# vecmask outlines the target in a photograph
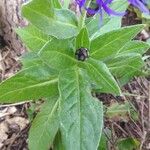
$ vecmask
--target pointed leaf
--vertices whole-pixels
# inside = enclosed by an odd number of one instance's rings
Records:
[[[60,131],[58,131],[57,135],[56,135],[53,147],[54,147],[54,150],[65,150],[62,142],[62,136]]]
[[[120,53],[135,53],[144,54],[150,47],[150,45],[145,42],[139,41],[131,41],[127,43],[117,52]]]
[[[139,149],[140,148],[140,144],[142,144],[136,139],[130,137],[128,138],[119,139],[117,142],[117,146],[119,150],[128,150]]]
[[[22,10],[23,16],[27,18],[30,22],[41,30],[45,33],[53,36],[60,39],[69,38],[74,36],[78,34],[78,27],[77,19],[74,13],[68,10],[58,9],[54,9],[53,6],[52,2],[49,0],[33,0],[23,6]]]
[[[51,0],[52,3],[54,7],[59,9],[62,8],[61,4],[59,0]]]
[[[91,96],[91,92],[87,86],[86,82],[80,75],[77,69],[69,69],[61,72],[59,78],[59,89],[61,97],[60,106],[60,122],[61,127],[62,138],[65,148],[65,150],[72,150],[70,149],[79,150],[97,150],[97,149],[99,142],[103,124],[103,114],[102,103],[98,102],[96,99]]]
[[[57,111],[59,99],[58,101],[57,98],[52,97],[54,98],[48,98],[48,99],[43,106],[42,105],[41,111],[36,117],[33,122],[29,133],[29,149],[34,150],[48,150],[52,144],[54,140],[56,134],[58,130],[59,124],[58,111]]]
[[[98,149],[96,150],[107,150],[108,147],[109,137],[111,138],[112,133],[111,130],[107,129],[109,128],[107,127],[103,129],[103,131],[99,145]]]
[[[22,65],[23,65],[22,69],[24,69],[28,68],[32,66],[39,65],[37,66],[42,66],[40,65],[45,63],[46,64],[37,54],[37,52],[30,52],[28,53],[24,53],[26,54],[22,55],[21,60]],[[57,75],[56,71],[57,73],[57,71],[51,68],[51,73],[49,73],[54,75],[55,73]]]
[[[89,49],[90,47],[90,42],[87,29],[85,28],[83,28],[78,35],[76,39],[76,49],[78,49],[82,47],[85,48]]]
[[[60,40],[54,39],[48,43],[42,48],[38,55],[42,60],[52,68],[59,70],[62,70],[67,68],[76,65],[76,61],[77,61],[75,58],[74,53],[72,49],[72,45],[71,45],[69,40]]]
[[[84,63],[80,63],[81,67],[85,69],[86,69],[87,73],[91,80],[91,83],[95,85],[97,87],[94,87],[100,89],[100,91],[106,93],[110,93],[120,95],[121,93],[120,89],[117,83],[112,75],[109,70],[107,66],[102,62],[92,59],[87,59],[89,60]]]
[[[51,68],[44,64],[41,64],[41,66],[37,65],[29,67],[19,72],[14,76],[4,81],[0,84],[0,102],[3,103],[14,103],[16,102],[28,100],[41,98],[44,97],[53,96],[57,94],[57,81],[58,81],[56,76],[53,72]]]
[[[107,64],[110,69],[110,70],[115,77],[119,80],[121,85],[124,85],[125,84],[136,75],[138,75],[141,71],[141,69],[144,65],[144,61],[142,60],[142,56],[140,54],[136,53],[126,53],[128,54],[123,54],[119,55],[115,58],[111,60],[110,59],[108,63],[107,61]]]
[[[99,60],[103,60],[112,55],[115,55],[118,51],[119,50],[137,34],[144,26],[142,25],[137,25],[135,26],[127,27],[119,29],[120,30],[112,31],[110,32],[100,36],[97,38],[91,41],[91,49],[90,47],[91,53],[91,57],[92,57]]]
[[[17,33],[21,38],[24,43],[29,49],[29,50],[34,51],[39,51],[49,40],[50,42],[51,37],[50,37],[47,35],[43,33],[35,27],[32,25],[27,26],[29,27],[19,28],[16,30]]]

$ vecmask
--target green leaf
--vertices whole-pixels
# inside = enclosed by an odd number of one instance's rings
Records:
[[[121,116],[125,118],[128,114],[130,110],[130,104],[127,102],[123,103],[125,104],[114,103],[108,107],[107,106],[106,116],[110,118],[116,117],[120,117]]]
[[[61,3],[60,4],[59,0],[51,0],[52,3],[54,7],[59,9],[62,8]]]
[[[103,133],[101,137],[101,139],[99,145],[98,150],[106,150],[107,148],[107,141],[108,143],[107,139],[108,140],[104,133]]]
[[[90,42],[88,34],[87,28],[82,28],[80,32],[76,38],[76,49],[78,49],[82,47],[89,49],[90,47]]]
[[[58,94],[57,86],[57,82],[58,80],[56,76],[53,72],[51,68],[44,64],[39,65],[35,65],[22,70],[12,77],[4,81],[0,84],[0,102],[3,103],[14,103],[16,102],[28,100],[41,98],[44,97],[48,97],[53,96]]]
[[[36,111],[37,107],[37,106],[35,102],[32,103],[31,101],[30,106],[30,107],[26,109],[27,116],[29,121],[32,122],[35,116],[35,114],[37,110]]]
[[[150,48],[150,45],[145,42],[139,41],[131,41],[127,43],[117,52],[120,53],[138,53],[142,55],[143,54]]]
[[[103,131],[99,145],[98,150],[107,150],[108,148],[109,143],[109,139],[111,139],[112,133],[112,131],[107,127],[106,126],[103,130]]]
[[[103,130],[103,131],[99,145],[98,150],[107,150],[108,147],[109,139],[111,139],[112,131],[111,133],[111,129],[110,131],[106,126]]]
[[[106,93],[110,93],[118,95],[122,94],[121,93],[121,91],[117,83],[112,75],[109,70],[107,66],[102,62],[92,59],[87,59],[89,60],[84,63],[80,63],[81,67],[85,69],[86,69],[87,73],[91,80],[92,84],[96,85],[95,89],[100,89],[100,91]]]
[[[120,49],[121,48],[135,36],[144,26],[142,25],[137,25],[135,26],[127,27],[119,29],[120,30],[112,31],[110,32],[100,36],[95,39],[91,41],[91,46],[90,50],[91,56],[92,57],[99,60],[103,60],[110,57],[112,55],[113,55],[117,54]]]
[[[122,139],[117,142],[117,143],[119,150],[130,150],[139,149],[140,143],[137,139],[129,138],[124,138],[126,139]]]
[[[23,54],[21,58],[21,62],[23,66],[22,69],[25,69],[29,67],[37,65],[38,66],[40,66],[42,64],[46,64],[37,54],[37,52],[31,52]],[[57,72],[56,70],[55,72],[55,70],[51,68],[51,73],[49,73],[54,75],[55,73],[57,75],[56,71]]]
[[[65,150],[64,147],[62,140],[62,136],[60,131],[58,131],[57,135],[56,135],[53,147],[54,147],[54,150]]]
[[[97,15],[89,21],[86,25],[88,29],[89,33],[91,39],[93,39],[103,34],[111,31],[114,30],[121,28],[122,16],[110,16],[106,14],[103,15],[103,20],[102,24],[100,18],[99,14]],[[113,2],[109,7],[116,11],[117,12],[125,12],[127,8],[128,4],[127,1],[117,0],[115,1],[113,1]]]
[[[43,32],[47,34],[55,37],[60,39],[69,38],[77,35],[78,33],[78,24],[77,19],[74,13],[68,10],[62,9],[55,9],[54,10],[53,5],[50,0],[32,0],[32,1],[23,6],[22,9],[23,16],[27,18],[32,24],[39,28]]]
[[[29,27],[19,28],[16,30],[17,33],[21,38],[24,43],[29,49],[29,50],[34,51],[39,51],[47,42],[51,40],[51,37],[43,33],[35,27],[32,25],[27,26]]]
[[[33,122],[29,133],[29,149],[34,150],[48,150],[52,144],[54,140],[56,134],[58,130],[59,125],[58,110],[57,112],[59,100],[57,100],[57,98],[52,97],[54,98],[48,98],[48,99],[43,106],[42,105],[41,111],[36,117]]]
[[[124,85],[125,84],[130,80],[136,75],[140,75],[138,74],[141,73],[141,69],[144,65],[144,61],[142,60],[142,56],[140,54],[136,53],[125,53],[127,54],[123,54],[119,55],[115,58],[108,61],[107,60],[107,64],[110,69],[110,70],[115,77],[120,81],[120,85]]]
[[[112,55],[104,61],[107,64],[111,71],[114,76],[120,81],[120,85],[124,85],[125,84],[135,76],[137,76],[141,74],[142,70],[141,70],[144,65],[144,63],[143,59],[141,55],[145,53],[148,50],[149,46],[150,45],[144,42],[138,41],[130,41],[126,43],[119,49],[118,50],[116,54]]]
[[[34,15],[38,14],[37,15],[39,14],[40,15],[39,18],[41,18],[43,14],[43,18],[44,16],[46,17],[50,17],[48,18],[54,17],[54,11],[53,4],[51,0],[42,0],[44,1],[38,0],[31,0],[33,1],[29,1],[29,2],[24,4],[22,10],[23,16],[24,14],[28,16],[29,14],[31,18],[32,17],[34,16],[32,15],[35,14]],[[28,12],[26,12],[28,9],[30,11]],[[33,12],[33,13],[34,14],[30,13],[31,12],[32,12]],[[42,23],[44,23],[43,21]]]
[[[63,3],[63,8],[67,8],[66,9],[69,7],[70,1],[71,0],[64,0]]]
[[[54,39],[52,40],[45,45],[38,54],[39,57],[47,64],[52,68],[59,70],[62,70],[72,66],[76,65],[77,61],[75,58],[71,43],[70,42],[69,40],[60,40]]]
[[[63,144],[64,144],[65,150],[72,150],[70,149],[79,150],[97,150],[102,130],[103,122],[103,112],[102,103],[101,103],[91,96],[91,92],[89,88],[87,88],[87,84],[85,79],[84,81],[81,75],[80,74],[80,70],[74,69],[70,69],[62,71],[59,76],[59,89],[61,97],[60,106],[60,121]]]

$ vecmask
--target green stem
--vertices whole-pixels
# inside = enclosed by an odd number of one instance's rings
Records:
[[[79,28],[82,29],[84,27],[85,23],[85,22],[87,11],[84,9],[81,16],[80,17],[79,24]],[[86,4],[86,8],[88,8],[89,7],[92,0],[87,0]]]

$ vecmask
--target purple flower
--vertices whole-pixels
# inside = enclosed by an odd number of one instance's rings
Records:
[[[96,14],[97,13],[99,13],[101,16],[102,18],[102,14],[103,10],[109,15],[118,15],[120,16],[125,14],[125,12],[121,13],[123,12],[117,12],[113,10],[109,7],[109,4],[111,4],[113,0],[94,0],[95,4],[96,4],[96,8],[94,8],[88,7],[87,9],[86,4],[87,0],[75,0],[81,11],[81,8],[83,8],[87,10],[87,14],[91,15],[92,16]],[[148,13],[149,13],[149,12],[148,8],[144,5],[144,1],[146,0],[128,0],[129,3],[138,8],[143,12]]]
[[[75,0],[77,4],[79,7],[79,8],[83,8],[81,7],[85,6],[86,0]]]
[[[138,0],[128,0],[129,3],[138,8],[142,11],[142,12],[147,13],[149,14],[149,10],[144,4],[145,0],[140,0],[142,1]]]
[[[100,13],[101,17],[102,15],[103,10],[109,15],[124,15],[124,13],[120,12],[116,12],[110,8],[109,9],[109,4],[111,4],[113,0],[104,0],[106,1],[100,0],[95,0],[96,8],[92,8],[90,7],[86,8],[85,3],[86,5],[86,0],[76,0],[76,2],[78,5],[80,9],[80,11],[82,7],[86,9],[88,14],[91,15],[95,15],[96,13]]]

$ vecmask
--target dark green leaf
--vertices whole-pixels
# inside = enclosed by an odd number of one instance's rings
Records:
[[[54,150],[65,150],[64,147],[63,143],[62,142],[62,136],[60,131],[59,130],[55,138],[54,145]]]
[[[0,84],[0,102],[3,103],[14,103],[16,102],[28,100],[41,98],[44,97],[53,96],[57,94],[58,94],[57,87],[57,78],[53,72],[51,68],[44,64],[39,65],[41,66],[35,65],[24,69],[18,73],[14,76],[4,81]]]
[[[108,148],[109,143],[109,139],[111,139],[112,133],[110,129],[106,127],[103,129],[103,131],[99,145],[98,150],[107,150]]]
[[[48,150],[52,144],[54,140],[56,134],[58,130],[59,124],[58,111],[57,111],[59,100],[57,100],[57,98],[52,97],[54,98],[48,98],[44,105],[42,107],[41,112],[37,115],[32,124],[29,134],[29,149],[34,150]]]
[[[74,36],[78,34],[78,24],[77,19],[74,13],[68,10],[62,9],[55,9],[54,10],[53,5],[50,0],[32,0],[32,1],[23,6],[22,10],[23,16],[27,18],[30,22],[41,30],[45,33],[53,36],[60,39],[69,38]]]
[[[17,33],[21,38],[24,43],[29,49],[29,50],[34,51],[39,51],[49,40],[50,42],[51,37],[50,37],[47,35],[43,33],[35,27],[32,25],[27,26],[29,27],[19,28],[16,30]]]
[[[110,129],[106,127],[103,129],[103,131],[99,145],[98,150],[107,150],[108,148],[109,143],[109,139],[111,139],[112,133]]]
[[[59,0],[51,0],[52,3],[54,7],[59,9],[62,8],[62,7]]]
[[[99,145],[98,150],[107,150],[107,139],[104,133],[103,133],[101,137],[101,139]]]
[[[88,87],[87,89],[87,84],[86,82],[79,73],[80,71],[75,68],[76,69],[71,69],[65,70],[60,73],[59,80],[59,89],[61,97],[60,106],[60,121],[62,137],[63,142],[65,149],[66,150],[71,150],[72,148],[75,150],[97,150],[102,130],[103,122],[103,112],[102,103],[101,103],[91,96],[91,92]]]
[[[118,55],[120,53],[135,53],[144,54],[150,47],[150,45],[145,42],[139,41],[131,41],[127,43],[118,51]]]
[[[59,70],[62,70],[72,66],[76,65],[76,61],[74,52],[73,51],[72,46],[69,41],[70,40],[61,40],[53,39],[53,40],[48,43],[48,44],[44,46],[38,54],[39,57],[47,64],[52,68]]]
[[[138,74],[141,73],[141,68],[143,67],[144,63],[143,59],[142,61],[142,56],[140,54],[136,53],[126,53],[128,54],[123,54],[119,55],[115,58],[111,60],[110,59],[108,63],[107,61],[107,64],[110,69],[110,70],[115,77],[119,80],[121,85],[124,85],[126,83],[136,75],[140,75]]]
[[[91,49],[90,47],[91,55],[90,53],[91,57],[92,57],[99,60],[103,60],[107,58],[108,56],[108,58],[112,55],[113,55],[117,54],[120,49],[121,48],[135,36],[144,26],[142,25],[137,25],[135,26],[134,26],[122,28],[118,30],[112,31],[103,35],[102,35],[91,41]]]
[[[140,143],[137,139],[129,138],[125,138],[127,139],[123,139],[119,140],[117,145],[118,145],[119,150],[135,150],[139,149]]]
[[[85,28],[83,28],[78,35],[76,39],[76,49],[78,49],[82,47],[85,48],[89,49],[90,47],[90,42],[87,29]]]
[[[82,68],[86,69],[87,73],[90,78],[92,83],[97,86],[95,87],[98,89],[100,89],[100,91],[106,93],[110,93],[120,95],[121,93],[121,91],[117,83],[114,78],[110,72],[108,68],[104,63],[93,59],[90,59],[84,63],[80,63],[81,67],[84,67]]]

